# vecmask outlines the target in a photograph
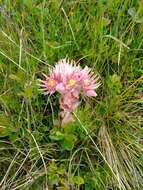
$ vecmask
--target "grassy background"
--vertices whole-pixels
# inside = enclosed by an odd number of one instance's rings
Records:
[[[51,1],[41,0],[15,0],[11,1],[5,0],[0,0],[0,24],[1,28],[0,33],[0,188],[3,190],[49,190],[55,189],[62,190],[68,190],[72,189],[79,190],[143,190],[143,125],[142,127],[143,92],[143,1],[137,0],[82,0],[70,0],[55,0]],[[98,97],[82,102],[78,110],[74,114],[77,121],[64,128],[60,128],[58,124],[58,94],[49,99],[41,94],[38,89],[37,84],[37,79],[42,77],[42,73],[48,73],[49,65],[53,65],[60,59],[66,57],[79,61],[82,67],[86,65],[90,66],[94,71],[99,73],[101,79],[102,85],[97,91]]]

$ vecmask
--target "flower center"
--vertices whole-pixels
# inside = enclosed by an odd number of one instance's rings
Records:
[[[56,84],[56,81],[52,79],[49,79],[48,81],[48,85],[52,87]]]
[[[68,83],[69,83],[70,87],[71,86],[75,85],[76,81],[77,80],[71,79],[70,79]]]

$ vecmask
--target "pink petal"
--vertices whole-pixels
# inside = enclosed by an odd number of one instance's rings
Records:
[[[89,90],[85,92],[87,93],[85,94],[89,97],[93,97],[91,96],[96,97],[97,95],[97,93],[93,90]]]
[[[78,90],[73,90],[71,93],[72,97],[78,99],[79,98],[79,94]]]
[[[62,83],[58,83],[60,84],[57,84],[56,89],[58,91],[61,93],[64,92],[65,88],[63,84]]]

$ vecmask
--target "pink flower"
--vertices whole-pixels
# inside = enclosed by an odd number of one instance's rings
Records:
[[[63,94],[60,98],[59,102],[60,104],[60,108],[64,110],[65,111],[72,112],[78,107],[79,103],[79,96],[77,91],[73,92],[71,92]]]
[[[40,85],[43,89],[45,92],[44,91],[45,96],[47,94],[52,94],[56,91],[57,81],[55,78],[52,78],[45,76],[46,79],[44,80],[40,80],[41,84]]]
[[[74,92],[69,91],[71,92],[66,93],[61,96],[59,101],[60,105],[60,108],[64,111],[60,112],[60,115],[62,119],[62,125],[63,125],[72,121],[74,121],[72,114],[73,111],[78,107],[79,103],[79,95],[77,91],[72,91]]]
[[[79,86],[79,82],[80,70],[81,70],[80,66],[77,66],[74,61],[69,62],[69,60],[63,59],[62,58],[55,66],[55,67],[49,70],[49,76],[44,75],[46,79],[41,81],[42,84],[41,85],[46,92],[44,93],[47,94],[52,94],[56,91],[60,92],[62,94],[66,92],[64,91],[74,90],[78,88]]]
[[[96,91],[95,91],[99,86],[100,85],[97,81],[98,79],[96,75],[92,72],[90,68],[87,67],[87,66],[83,69],[73,61],[69,61],[68,59],[61,59],[53,68],[49,70],[49,75],[44,75],[45,79],[46,80],[41,80],[41,85],[44,91],[45,91],[44,94],[52,94],[56,92],[56,91],[60,93],[61,95],[60,99],[59,100],[60,107],[63,111],[60,114],[64,123],[66,123],[73,120],[72,113],[78,106],[79,104],[79,96],[82,91],[83,91],[84,95],[88,97],[94,96],[93,97],[97,96]]]
[[[60,93],[65,93],[65,91],[74,90],[72,89],[77,89],[79,84],[79,80],[78,76],[80,76],[80,71],[81,69],[79,65],[75,65],[77,64],[73,61],[69,62],[69,60],[63,59],[61,59],[55,66],[54,73],[58,73],[60,75],[62,83],[62,91],[61,88],[61,83],[59,87],[57,87],[57,91],[62,92]]]
[[[84,92],[86,96],[91,97],[91,96],[96,97],[97,95],[98,94],[94,91],[100,86],[100,83],[97,82],[98,80],[97,76],[93,74],[95,73],[91,72],[91,69],[86,66],[81,72],[81,85]]]

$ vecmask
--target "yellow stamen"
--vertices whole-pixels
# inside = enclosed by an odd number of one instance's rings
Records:
[[[48,85],[50,86],[54,86],[56,82],[54,81],[56,80],[50,79],[48,81]]]
[[[71,79],[70,79],[68,83],[69,83],[70,87],[71,86],[75,85],[76,81],[77,80]]]

